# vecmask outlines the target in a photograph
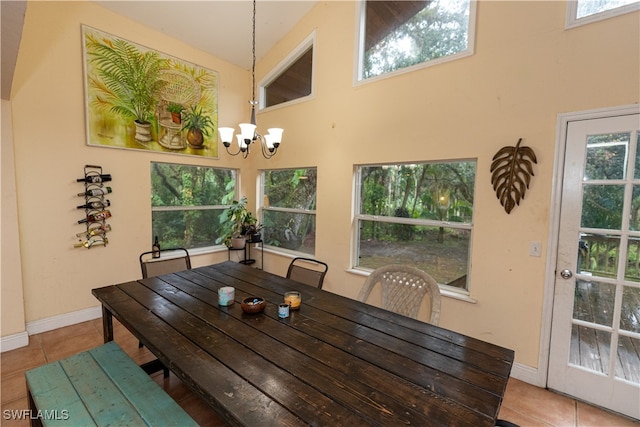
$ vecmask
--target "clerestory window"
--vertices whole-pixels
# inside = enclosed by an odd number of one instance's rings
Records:
[[[640,10],[640,0],[569,0],[567,3],[567,8],[566,27],[569,28],[589,23],[598,21],[627,13]]]
[[[367,1],[361,3],[360,35],[358,80],[364,80],[412,67],[435,64],[473,54],[473,47],[475,20],[475,2],[468,0],[389,1]]]
[[[260,86],[261,94],[260,98],[262,101],[260,108],[266,108],[299,100],[307,99],[313,95],[313,69],[315,33],[313,33],[305,40],[269,74],[264,79]]]

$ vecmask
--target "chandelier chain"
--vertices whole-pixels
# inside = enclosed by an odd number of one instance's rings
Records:
[[[255,77],[256,51],[256,47],[255,49],[256,43],[256,0],[253,0],[253,9],[252,32],[252,101],[255,101]]]

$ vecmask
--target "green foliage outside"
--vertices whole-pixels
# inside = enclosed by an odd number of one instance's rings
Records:
[[[153,236],[158,236],[162,247],[166,248],[173,247],[194,248],[212,246],[219,235],[219,217],[235,197],[235,187],[236,179],[235,170],[185,165],[158,163],[151,163],[151,176],[152,194],[151,199]]]
[[[631,185],[631,203],[628,220],[628,229],[632,232],[640,231],[640,186],[623,183],[634,165],[634,179],[640,178],[640,156],[637,150],[635,158],[630,158],[630,133],[625,133],[614,134],[592,135],[588,137],[583,189],[581,227],[590,231],[581,233],[578,249],[578,259],[579,271],[603,277],[616,277],[621,256],[625,263],[624,275],[627,280],[640,281],[640,237],[630,236],[626,243],[626,254],[621,253],[623,240],[619,234],[625,227],[623,209],[625,202],[626,185]],[[635,143],[640,146],[640,140]]]
[[[263,236],[265,244],[310,254],[315,253],[315,218],[317,183],[317,172],[315,168],[303,169],[270,170],[263,173],[264,195],[265,199],[262,220],[264,225]]]
[[[472,221],[476,166],[475,162],[460,162],[409,164],[403,165],[365,166],[360,169],[360,215],[374,216],[374,220],[359,220],[359,266],[373,268],[392,263],[398,263],[414,265],[428,272],[441,284],[448,284],[463,277],[462,284],[458,283],[451,286],[465,287],[470,244],[470,225]],[[452,227],[457,222],[461,227]]]
[[[467,49],[468,41],[469,1],[465,0],[453,1],[437,1],[427,2],[427,6],[398,28],[390,28],[390,32],[382,40],[365,52],[363,63],[363,78],[373,77],[442,57],[452,55]]]

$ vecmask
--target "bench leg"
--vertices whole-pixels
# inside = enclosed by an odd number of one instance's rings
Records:
[[[27,388],[30,419],[30,423],[31,427],[43,427],[42,420],[38,417],[36,416],[38,412],[32,395],[30,390]]]

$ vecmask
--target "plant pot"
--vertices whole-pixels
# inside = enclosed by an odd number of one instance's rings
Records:
[[[250,242],[260,242],[261,240],[261,233],[254,233],[254,234],[250,236]]]
[[[171,115],[173,123],[180,124],[181,124],[181,114],[179,113],[171,112]]]
[[[189,145],[195,148],[202,148],[204,141],[204,137],[203,132],[199,129],[190,129],[187,133],[186,138]]]
[[[239,237],[237,237],[231,238],[231,248],[234,249],[243,249],[245,246],[246,242],[246,238],[243,236]]]
[[[151,133],[151,123],[145,122],[147,123],[141,123],[137,121],[134,121],[136,133],[135,134],[135,140],[143,142],[148,142],[152,140]]]

